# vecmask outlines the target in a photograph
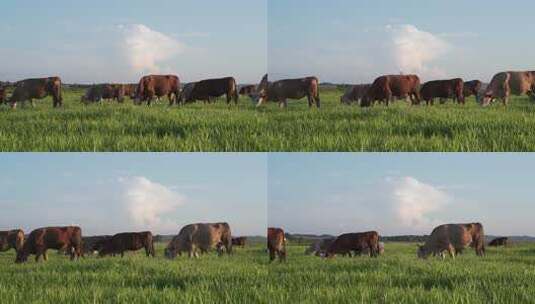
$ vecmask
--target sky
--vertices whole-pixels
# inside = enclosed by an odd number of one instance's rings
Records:
[[[535,212],[533,179],[535,172],[535,154],[491,154],[465,153],[455,154],[431,153],[386,153],[286,154],[268,155],[268,222],[270,226],[280,227],[291,233],[337,234],[376,230],[382,235],[429,234],[434,226],[447,223],[482,222],[488,235],[526,235],[535,236],[535,224],[532,217]]]
[[[118,232],[150,230],[159,234],[176,234],[182,226],[192,223],[225,221],[230,224],[233,235],[264,235],[267,223],[266,185],[267,171],[265,154],[223,154],[183,153],[177,154],[125,153],[111,154],[105,153],[93,154],[64,153],[48,154],[1,153],[0,158],[0,184],[0,230],[20,228],[27,232],[40,227],[62,225],[80,225],[85,235],[113,234]]]
[[[342,83],[370,83],[380,74],[417,73],[423,81],[434,79],[461,77],[467,80],[478,79],[488,83],[495,73],[506,70],[535,70],[535,40],[530,38],[535,35],[535,20],[532,13],[535,9],[535,2],[520,0],[503,1],[499,0],[448,0],[406,0],[402,1],[382,0],[309,0],[305,6],[301,0],[269,0],[268,5],[268,69],[271,79],[316,75],[323,81]]]
[[[48,1],[40,0],[3,0],[0,12],[0,80],[18,80],[26,78],[58,75],[67,83],[137,82],[142,75],[149,73],[175,73],[185,82],[215,77],[234,76],[239,83],[251,83],[259,80],[266,70],[267,17],[266,0],[236,0],[230,1],[208,0],[161,0],[157,2],[137,0],[95,0],[90,2],[65,0]]]

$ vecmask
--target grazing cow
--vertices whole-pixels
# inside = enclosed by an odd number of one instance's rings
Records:
[[[168,97],[169,103],[171,106],[174,103],[180,94],[180,81],[178,76],[172,75],[149,75],[141,78],[139,82],[137,87],[135,100],[135,104],[140,104],[145,101],[150,106],[152,101],[155,97],[158,98],[166,96]]]
[[[479,93],[482,87],[482,82],[478,80],[472,80],[470,81],[464,82],[464,87],[463,94],[465,98],[475,95],[476,101],[479,100]]]
[[[232,238],[232,245],[235,246],[245,247],[247,239],[247,237],[234,237],[236,238]]]
[[[500,246],[507,247],[509,244],[509,239],[506,237],[500,237],[492,240],[489,244],[489,246],[497,247]]]
[[[230,104],[231,100],[234,100],[234,103],[237,104],[239,98],[237,89],[236,80],[232,77],[225,77],[225,78],[201,80],[193,84],[193,87],[183,91],[179,99],[181,103],[187,103],[196,101],[201,100],[206,102],[210,102],[212,98],[216,98],[226,94],[227,104]]]
[[[311,244],[310,245],[305,251],[305,255],[309,255],[313,254],[317,256],[324,256],[328,247],[334,242],[335,238],[327,238],[323,239],[317,240]]]
[[[24,240],[25,236],[23,231],[19,229],[15,230],[5,231],[0,231],[0,252],[9,251],[7,250],[14,249],[18,253],[22,248],[24,244]]]
[[[281,80],[271,83],[268,80],[268,74],[265,74],[257,88],[256,93],[249,95],[254,103],[255,102],[257,107],[269,101],[278,102],[281,108],[287,107],[287,99],[293,99],[298,100],[307,97],[309,107],[311,107],[315,104],[317,108],[320,108],[319,82],[318,78],[314,76],[296,79],[287,79]]]
[[[277,228],[268,228],[267,233],[267,246],[269,254],[270,262],[272,262],[278,257],[280,262],[286,261],[286,254],[287,256],[286,247],[286,240],[283,229]]]
[[[362,107],[367,107],[372,105],[376,100],[383,101],[388,106],[393,99],[393,97],[400,99],[410,98],[412,104],[420,104],[420,96],[419,92],[420,86],[420,78],[416,75],[387,75],[378,77],[373,83],[365,95],[362,99],[361,104]]]
[[[424,83],[420,91],[421,98],[425,101],[427,105],[433,105],[435,98],[439,98],[442,100],[449,99],[451,98],[455,100],[460,104],[465,104],[465,98],[463,94],[463,89],[464,83],[461,78],[454,78],[456,79],[443,80],[439,80],[431,81]]]
[[[507,105],[510,96],[515,95],[513,96],[529,95],[535,85],[535,71],[527,71],[519,72],[510,71],[506,72],[501,72],[495,75],[486,89],[480,99],[480,104],[483,106],[488,106],[494,99],[502,99],[503,104]]]
[[[108,235],[105,236],[97,236],[83,237],[82,240],[82,249],[83,255],[87,254],[91,255],[97,251],[103,250],[102,249],[106,239],[112,237]]]
[[[199,252],[205,253],[215,248],[220,256],[223,254],[223,248],[226,249],[227,254],[232,254],[232,239],[230,226],[226,223],[200,223],[196,224],[191,224],[183,227],[178,234],[170,241],[165,250],[165,257],[172,259],[186,251],[189,257],[199,257]]]
[[[102,257],[108,255],[112,255],[119,254],[123,257],[125,251],[136,251],[144,248],[146,254],[148,258],[150,256],[155,257],[155,251],[153,241],[153,234],[149,231],[145,232],[132,232],[120,233],[116,234],[111,237],[106,239],[101,243],[101,247],[99,251],[99,256]]]
[[[8,102],[11,104],[12,108],[16,108],[17,102],[21,102],[24,104],[28,99],[33,107],[33,99],[42,99],[50,95],[53,97],[53,106],[58,107],[62,106],[62,83],[60,77],[47,77],[49,78],[29,79],[23,80],[16,83],[14,91]]]
[[[244,85],[246,86],[242,86],[239,91],[239,95],[246,95],[248,96],[255,93],[256,91],[256,86],[254,85]]]
[[[81,102],[86,104],[91,103],[101,102],[103,100],[110,100],[115,98],[118,94],[118,87],[110,84],[99,84],[91,86],[87,89],[85,93],[81,98]],[[124,92],[122,95],[124,96]]]
[[[433,229],[428,239],[424,245],[419,245],[418,248],[417,254],[419,258],[427,258],[431,253],[435,256],[438,255],[444,258],[444,251],[448,252],[453,259],[457,253],[462,253],[463,250],[469,246],[473,247],[478,255],[481,256],[484,254],[484,246],[481,245],[484,238],[483,227],[480,223],[473,223],[471,224],[449,224],[441,225]]]
[[[22,248],[17,254],[16,263],[21,263],[26,262],[29,255],[34,254],[37,263],[41,255],[46,262],[47,258],[46,250],[50,249],[63,250],[67,250],[71,252],[71,261],[82,256],[82,232],[79,226],[68,226],[66,227],[49,227],[36,229],[31,232],[24,244]]]
[[[351,255],[351,252],[354,251],[360,253],[368,248],[369,250],[369,256],[373,257],[377,257],[379,253],[378,240],[379,242],[379,234],[375,231],[367,231],[369,232],[355,233],[349,233],[343,234],[337,237],[327,249],[326,253],[326,257],[330,258],[337,254],[347,254]]]
[[[356,85],[349,87],[346,91],[343,96],[340,97],[340,102],[343,104],[349,105],[353,103],[360,104],[360,103],[362,99],[366,94],[368,90],[371,86],[371,84],[359,84],[361,85]]]

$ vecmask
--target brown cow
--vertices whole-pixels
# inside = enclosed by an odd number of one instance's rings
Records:
[[[500,237],[492,240],[489,244],[489,246],[498,247],[498,246],[502,246],[507,247],[509,244],[509,239],[506,237]]]
[[[246,86],[242,86],[239,91],[239,95],[246,95],[248,96],[255,93],[256,91],[256,85],[244,85]]]
[[[448,252],[453,259],[457,253],[461,253],[466,247],[470,246],[474,248],[477,255],[482,256],[484,253],[484,246],[483,241],[484,237],[483,226],[479,223],[472,223],[470,224],[449,224],[441,225],[433,229],[428,239],[424,245],[419,245],[418,248],[417,254],[419,258],[427,258],[431,253],[435,256],[438,255],[444,258],[444,251]]]
[[[269,101],[278,102],[280,107],[283,108],[287,107],[287,99],[293,99],[298,100],[307,97],[309,107],[311,107],[315,104],[317,108],[320,108],[319,79],[314,76],[296,79],[287,79],[281,80],[271,83],[268,80],[268,74],[265,74],[257,88],[256,93],[249,95],[254,103],[255,102],[257,107]]]
[[[155,257],[155,251],[153,241],[153,234],[149,231],[145,232],[132,232],[120,233],[116,234],[109,238],[108,238],[101,243],[101,247],[99,251],[99,256],[102,257],[106,255],[112,255],[119,254],[123,257],[125,251],[136,251],[144,248],[146,254],[148,258],[150,256]]]
[[[49,78],[29,79],[23,80],[16,83],[14,91],[8,102],[11,104],[12,108],[16,108],[17,102],[25,103],[28,99],[33,107],[33,99],[42,99],[50,95],[53,97],[53,106],[58,107],[62,106],[62,83],[60,77],[47,77]]]
[[[212,79],[208,79],[195,82],[192,86],[190,90],[184,90],[179,99],[181,103],[187,103],[195,101],[200,100],[207,102],[211,102],[212,98],[216,98],[226,94],[227,104],[231,104],[230,103],[233,98],[235,104],[237,104],[239,98],[237,89],[236,80],[232,77],[224,77],[226,78]]]
[[[387,75],[385,76],[381,76],[376,79],[368,90],[366,94],[362,99],[361,104],[362,107],[367,107],[372,105],[376,100],[383,101],[388,106],[393,99],[393,97],[400,99],[406,99],[408,96],[413,104],[420,104],[420,96],[419,92],[420,86],[420,78],[416,75]]]
[[[117,86],[109,84],[99,84],[91,86],[87,89],[85,93],[81,98],[81,102],[86,104],[91,103],[101,102],[103,100],[109,100],[114,99],[117,94]]]
[[[463,89],[464,83],[461,78],[454,78],[456,79],[443,80],[439,80],[431,81],[424,83],[420,91],[421,98],[425,101],[427,105],[433,105],[435,98],[440,98],[441,102],[446,99],[450,99],[451,98],[455,100],[460,104],[465,104],[465,99],[463,93]]]
[[[232,238],[232,245],[235,246],[245,247],[247,239],[247,237],[234,237],[236,238]]]
[[[379,254],[379,248],[378,244],[379,240],[379,236],[378,232],[374,231],[367,231],[369,232],[355,233],[349,233],[343,234],[337,237],[333,243],[328,247],[326,253],[326,257],[330,258],[337,254],[347,254],[351,255],[352,251],[359,253],[363,252],[364,250],[368,249],[369,256],[373,257],[377,257]]]
[[[125,84],[123,85],[124,89],[124,96],[128,96],[130,99],[134,100],[136,96],[136,94],[137,84]]]
[[[167,96],[169,100],[169,104],[172,105],[180,94],[180,81],[178,76],[172,75],[149,75],[141,78],[138,84],[136,93],[135,104],[140,104],[146,101],[149,107],[154,97],[158,98],[162,97]]]
[[[26,262],[29,255],[34,254],[36,255],[35,259],[37,263],[41,255],[46,262],[47,258],[46,249],[66,250],[70,250],[71,254],[71,261],[82,256],[82,232],[79,226],[68,226],[66,227],[49,227],[36,229],[31,232],[24,244],[22,249],[17,254],[16,263],[21,263]]]
[[[478,80],[472,80],[470,81],[464,82],[464,86],[463,94],[465,98],[474,95],[476,99],[476,101],[479,100],[479,93],[482,87],[482,82]]]
[[[232,241],[231,230],[229,224],[224,222],[219,223],[204,223],[190,224],[182,227],[177,236],[174,237],[169,243],[165,250],[165,256],[170,259],[174,259],[177,255],[181,255],[183,252],[187,252],[190,258],[199,256],[199,253],[206,253],[212,249],[216,248],[220,257],[223,253],[223,248],[226,249],[227,254],[232,254]]]
[[[4,231],[0,231],[0,252],[7,251],[11,249],[15,249],[17,253],[21,250],[24,244],[24,238],[25,238],[23,230],[18,229],[16,230]]]
[[[280,262],[286,261],[286,254],[287,256],[286,247],[286,239],[284,234],[284,230],[279,228],[268,228],[267,233],[267,246],[269,253],[270,262],[273,262],[276,258],[278,256]]]
[[[535,71],[525,71],[521,72],[510,71],[506,72],[501,72],[495,75],[486,89],[484,93],[480,98],[480,104],[483,106],[487,106],[495,99],[502,99],[503,104],[507,105],[510,96],[512,95],[516,96],[529,95],[532,89],[535,85]]]
[[[371,84],[362,84],[358,85],[354,85],[348,88],[344,94],[344,95],[340,97],[340,102],[343,104],[349,105],[353,103],[360,104],[362,98],[366,95],[367,91],[371,86]]]

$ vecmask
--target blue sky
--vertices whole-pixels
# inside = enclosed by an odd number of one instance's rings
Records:
[[[269,175],[268,200],[268,225],[284,228],[292,233],[337,233],[377,230],[384,235],[415,234],[429,233],[437,224],[479,221],[483,223],[487,234],[500,235],[535,235],[533,192],[533,178],[535,174],[535,154],[399,154],[395,153],[375,154],[360,153],[354,154],[269,154],[268,159]]]
[[[266,59],[267,13],[265,1],[236,0],[226,2],[214,0],[163,0],[156,2],[136,0],[120,1],[94,0],[90,4],[83,1],[3,0],[0,15],[0,35],[2,39],[0,46],[0,80],[17,80],[22,78],[46,75],[59,75],[67,82],[136,82],[143,73],[176,73],[186,82],[205,78],[232,75],[240,82],[256,82],[266,70]]]
[[[273,79],[314,74],[324,81],[360,83],[373,81],[376,76],[389,73],[417,73],[424,79],[450,77],[477,78],[487,82],[498,71],[513,69],[525,70],[534,69],[535,55],[531,50],[535,47],[535,41],[531,38],[535,33],[535,19],[531,17],[535,8],[535,2],[520,0],[503,1],[499,0],[478,0],[470,1],[460,0],[440,1],[406,0],[402,1],[380,0],[311,0],[304,3],[298,0],[270,0],[268,4],[268,69]]]
[[[59,154],[11,154],[1,153],[0,158],[1,183],[0,196],[0,230],[19,227],[27,231],[41,226],[80,224],[85,234],[109,234],[124,231],[135,231],[149,229],[155,233],[175,234],[185,224],[201,222],[228,221],[235,235],[264,235],[266,227],[266,154],[152,154],[148,153],[130,154],[79,154],[73,153]]]

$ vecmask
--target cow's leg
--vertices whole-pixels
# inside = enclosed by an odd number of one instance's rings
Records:
[[[287,99],[282,99],[284,100],[280,100],[279,103],[279,107],[282,108],[286,108],[287,106]]]
[[[45,248],[42,253],[42,254],[44,261],[48,261],[48,258],[47,251]]]
[[[448,247],[448,249],[447,249],[449,254],[452,259],[455,259],[455,252],[456,252],[454,247],[450,244]]]
[[[270,263],[274,261],[276,257],[276,254],[274,250],[270,250],[269,253]]]
[[[314,97],[313,99],[312,95],[309,94],[307,97],[308,101],[309,108],[311,108],[313,106],[314,102]]]
[[[121,258],[125,257],[124,256],[124,251],[121,251],[120,254],[121,254]]]

